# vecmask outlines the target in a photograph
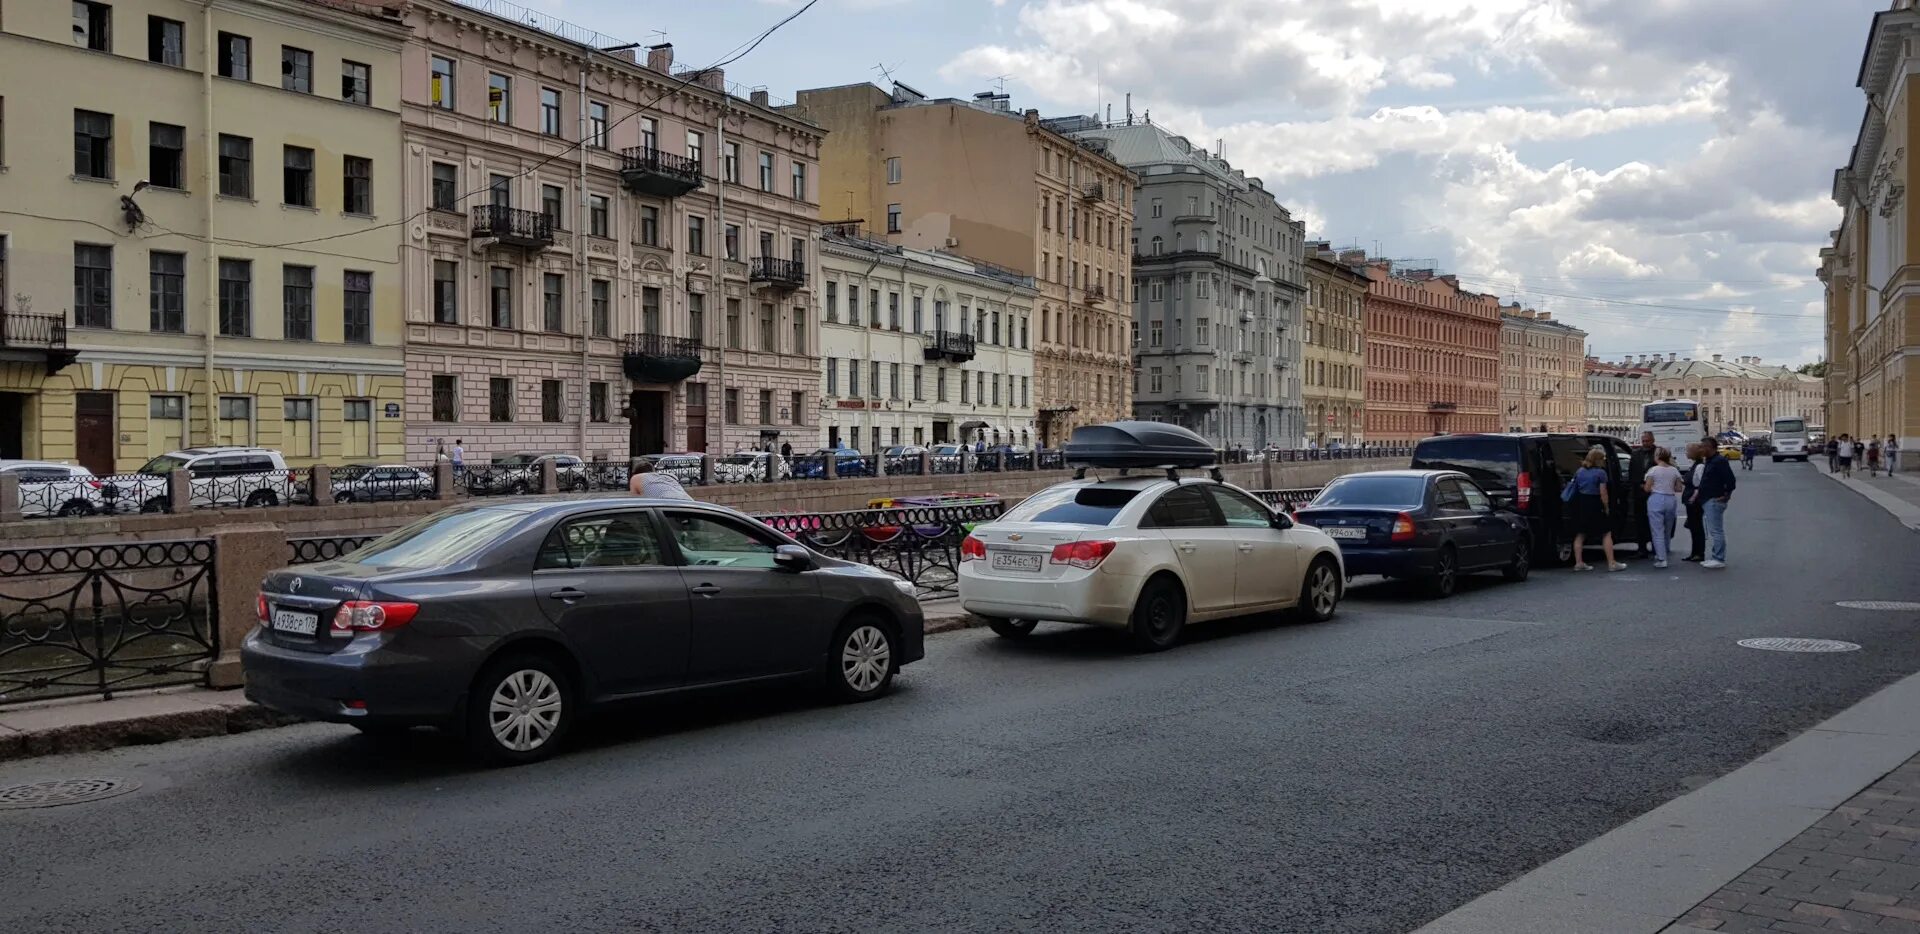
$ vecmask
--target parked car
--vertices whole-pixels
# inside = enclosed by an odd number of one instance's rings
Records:
[[[435,493],[435,481],[432,474],[405,464],[354,463],[335,468],[331,474],[332,495],[335,502],[377,501],[431,499]]]
[[[1332,618],[1341,597],[1344,575],[1339,547],[1319,529],[1299,526],[1246,491],[1218,480],[1137,475],[1061,482],[1032,495],[997,520],[979,525],[963,540],[958,585],[962,608],[986,618],[995,633],[1012,638],[1028,635],[1040,619],[1089,624],[1127,631],[1139,649],[1155,651],[1173,646],[1187,623],[1293,608],[1311,621]],[[1213,462],[1212,446],[1190,431],[1156,422],[1120,422],[1077,429],[1065,452],[1070,464],[1103,468],[1196,467]],[[1166,454],[1187,448],[1186,458]]]
[[[298,500],[298,476],[290,470],[280,452],[264,448],[236,446],[206,446],[175,451],[152,458],[133,475],[120,477],[115,483],[120,508],[151,512],[167,511],[171,504],[167,477],[176,469],[188,472],[190,505],[197,507],[226,506],[273,506]]]
[[[1610,501],[1625,506],[1610,511],[1617,542],[1636,541],[1645,519],[1643,506],[1629,484],[1631,449],[1624,440],[1607,435],[1560,433],[1451,434],[1423,439],[1415,447],[1411,462],[1412,469],[1457,471],[1465,475],[1497,501],[1511,503],[1516,512],[1527,519],[1536,565],[1571,563],[1574,530],[1567,505],[1560,496],[1563,485],[1570,480],[1591,447],[1598,444],[1607,451]]]
[[[644,458],[652,464],[654,472],[665,474],[673,477],[684,486],[699,485],[702,477],[702,455],[689,453],[672,453],[668,454],[649,455]],[[719,478],[721,474],[716,463],[715,477]]]
[[[741,451],[723,458],[715,464],[715,480],[725,483],[768,482],[768,460],[773,462],[773,480],[792,480],[794,471],[787,459],[776,453],[760,451]]]
[[[0,474],[17,477],[19,481],[18,497],[21,515],[28,518],[54,516],[67,517],[84,516],[111,511],[118,491],[99,480],[90,470],[81,466],[44,461],[22,460],[0,460]]]
[[[820,479],[825,477],[825,458],[834,457],[836,477],[860,477],[873,475],[873,467],[858,450],[848,448],[834,449],[822,448],[793,466],[793,477],[801,479]]]
[[[1460,575],[1498,569],[1511,581],[1525,581],[1530,571],[1533,547],[1527,520],[1509,505],[1496,505],[1490,496],[1462,472],[1435,470],[1397,470],[1350,474],[1331,481],[1310,504],[1296,511],[1295,520],[1322,530],[1340,546],[1346,571],[1351,576],[1374,574],[1422,582],[1430,596],[1445,598],[1455,593]]]
[[[543,488],[543,464],[550,461],[555,465],[558,489],[585,491],[591,486],[585,465],[578,456],[555,453],[521,452],[496,457],[485,467],[469,468],[466,473],[466,484],[470,494],[479,495],[539,493]]]
[[[275,571],[264,578],[257,601],[258,626],[245,639],[242,658],[248,699],[275,709],[380,734],[425,725],[460,733],[484,759],[509,763],[533,761],[556,751],[582,711],[628,697],[777,679],[816,678],[841,699],[862,702],[886,694],[899,667],[923,658],[924,618],[910,583],[880,569],[824,557],[748,516],[707,504],[619,497],[563,501],[498,501],[444,510],[381,538],[340,560]]]

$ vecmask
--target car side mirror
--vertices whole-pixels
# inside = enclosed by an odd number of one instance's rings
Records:
[[[1513,493],[1509,491],[1489,491],[1487,495],[1491,503],[1496,510],[1511,510],[1515,508],[1516,499]]]
[[[810,570],[815,566],[811,553],[804,547],[797,545],[778,545],[773,556],[774,565],[777,569],[796,573]]]
[[[1274,512],[1271,517],[1270,523],[1273,528],[1280,530],[1286,530],[1293,527],[1294,523],[1287,514],[1280,512]]]

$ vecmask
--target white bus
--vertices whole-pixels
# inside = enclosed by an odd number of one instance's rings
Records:
[[[1777,463],[1783,460],[1796,458],[1804,463],[1810,455],[1809,428],[1805,420],[1798,417],[1783,417],[1772,420],[1771,455],[1773,462]]]
[[[1710,434],[1702,406],[1692,400],[1664,399],[1643,404],[1640,432],[1652,432],[1656,446],[1666,448],[1671,452],[1674,466],[1684,469],[1690,467],[1692,462],[1686,455],[1687,446]]]

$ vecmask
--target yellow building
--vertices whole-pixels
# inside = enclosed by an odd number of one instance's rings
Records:
[[[398,249],[401,240],[399,78],[404,26],[376,4],[303,0],[83,0],[8,4],[0,30],[0,396],[0,456],[78,461],[98,473],[133,470],[155,454],[189,444],[233,443],[278,448],[296,465],[401,453],[403,376]]]
[[[1516,302],[1502,308],[1500,331],[1500,416],[1509,431],[1580,432],[1588,420],[1585,331],[1552,319],[1551,313],[1524,308]]]
[[[1308,288],[1303,324],[1303,367],[1302,382],[1306,436],[1317,445],[1349,445],[1364,442],[1365,333],[1363,309],[1369,280],[1364,274],[1337,261],[1325,242],[1308,242],[1305,266]]]

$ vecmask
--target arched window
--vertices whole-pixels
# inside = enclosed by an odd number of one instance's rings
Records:
[[[1150,240],[1151,255],[1163,255],[1163,238],[1157,235]]]

